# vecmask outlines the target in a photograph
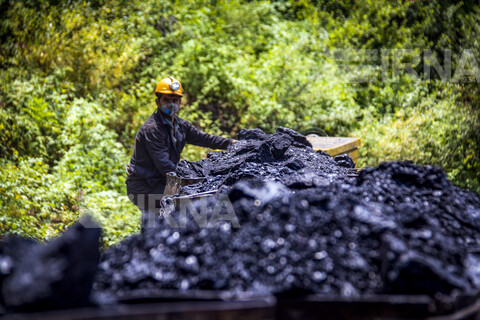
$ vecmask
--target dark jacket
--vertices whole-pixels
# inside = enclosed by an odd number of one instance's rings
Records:
[[[226,149],[231,144],[232,140],[205,133],[195,127],[187,121],[176,116],[173,122],[168,121],[162,113],[157,110],[142,126],[136,136],[135,140],[134,151],[130,161],[129,174],[127,181],[145,182],[149,187],[153,187],[157,185],[165,185],[166,181],[166,173],[174,171],[180,158],[180,154],[186,143],[216,149]]]

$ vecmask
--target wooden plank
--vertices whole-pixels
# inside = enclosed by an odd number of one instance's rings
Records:
[[[352,137],[322,137],[314,135],[307,135],[307,139],[312,145],[315,151],[321,150],[328,153],[332,156],[334,156],[346,153],[351,150],[360,147],[360,138]]]

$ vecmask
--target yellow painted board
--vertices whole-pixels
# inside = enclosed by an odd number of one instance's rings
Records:
[[[307,135],[307,139],[312,145],[315,151],[321,150],[333,156],[346,153],[353,149],[355,149],[360,146],[361,138],[351,137],[322,137],[314,135]]]
[[[359,155],[358,149],[356,149],[353,151],[348,153],[348,154],[353,161],[356,162],[356,159],[358,159]]]

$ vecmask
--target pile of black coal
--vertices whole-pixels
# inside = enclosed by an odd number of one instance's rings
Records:
[[[97,266],[99,228],[84,228],[88,221],[71,228],[61,237],[45,245],[22,239],[7,239],[0,248],[0,302],[10,310],[32,310],[83,306],[91,303],[91,288],[98,304],[137,290],[150,293],[159,290],[223,290],[261,294],[297,295],[301,293],[332,294],[342,296],[355,296],[367,294],[451,294],[455,291],[465,293],[480,289],[480,197],[451,183],[440,168],[416,165],[410,162],[391,162],[364,169],[356,176],[350,176],[351,161],[344,157],[334,159],[313,150],[304,137],[288,129],[280,128],[274,135],[268,135],[259,130],[243,130],[236,144],[199,162],[185,162],[178,167],[177,174],[185,177],[207,177],[204,182],[183,190],[185,194],[213,190],[223,185],[232,186],[227,192],[192,202],[187,200],[179,205],[171,215],[158,216],[154,225],[104,251]]]
[[[149,228],[143,234],[133,236],[104,252],[94,288],[99,292],[108,293],[126,292],[137,289],[191,289],[245,291],[268,293],[312,292],[350,296],[378,293],[435,295],[437,293],[468,292],[480,287],[480,259],[476,254],[480,247],[480,199],[477,194],[455,187],[440,168],[418,166],[408,162],[393,162],[362,170],[358,177],[352,178],[340,175],[332,179],[318,168],[329,160],[315,157],[321,163],[312,167],[299,150],[310,150],[306,147],[292,146],[293,142],[278,162],[282,167],[285,162],[299,160],[306,165],[300,170],[293,169],[279,176],[280,181],[241,181],[234,185],[228,194],[197,201],[177,210],[171,217],[160,217],[153,228]],[[266,148],[261,131],[250,131],[249,134],[259,138],[255,148],[249,149],[250,142],[239,141],[239,145],[215,156],[225,162],[224,170],[210,166],[209,171],[224,177],[239,171],[226,169],[237,166],[246,168],[250,162],[244,159],[270,157],[269,152],[257,153],[255,149]],[[228,157],[235,152],[243,161]],[[338,172],[338,166],[333,163],[332,172]],[[290,151],[298,156],[284,157]],[[172,219],[177,221],[172,229]],[[313,157],[315,152],[306,151]]]
[[[311,145],[304,136],[288,128],[279,127],[274,134],[267,134],[259,129],[242,129],[238,136],[239,140],[236,144],[229,146],[227,150],[209,154],[207,158],[197,162],[181,161],[177,164],[176,175],[182,178],[198,178],[205,177],[205,181],[195,184],[183,187],[181,191],[182,195],[194,194],[218,189],[221,185],[230,186],[239,181],[247,179],[278,180],[299,170],[307,169],[319,174],[345,175],[351,172],[348,168],[353,168],[356,164],[347,156],[339,157],[334,160],[326,153],[314,151]]]
[[[88,217],[84,217],[81,221],[70,228],[60,237],[45,244],[28,239],[17,237],[7,237],[0,245],[0,305],[4,305],[8,311],[32,311],[63,308],[82,307],[91,304],[90,295],[94,278],[96,272],[100,254],[99,249],[99,242],[101,231],[98,226]]]

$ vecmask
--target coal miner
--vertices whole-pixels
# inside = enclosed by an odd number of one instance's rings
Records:
[[[166,183],[166,174],[175,170],[177,164],[180,159],[180,155],[186,143],[214,149],[224,149],[237,141],[205,133],[195,127],[191,123],[177,116],[180,109],[181,99],[184,95],[181,83],[172,77],[168,77],[159,81],[154,92],[156,97],[157,109],[141,127],[136,136],[133,154],[127,169],[127,193],[130,199],[143,213],[142,222],[142,228],[146,227],[147,222],[154,221],[154,215],[159,209],[159,201],[164,191]]]

